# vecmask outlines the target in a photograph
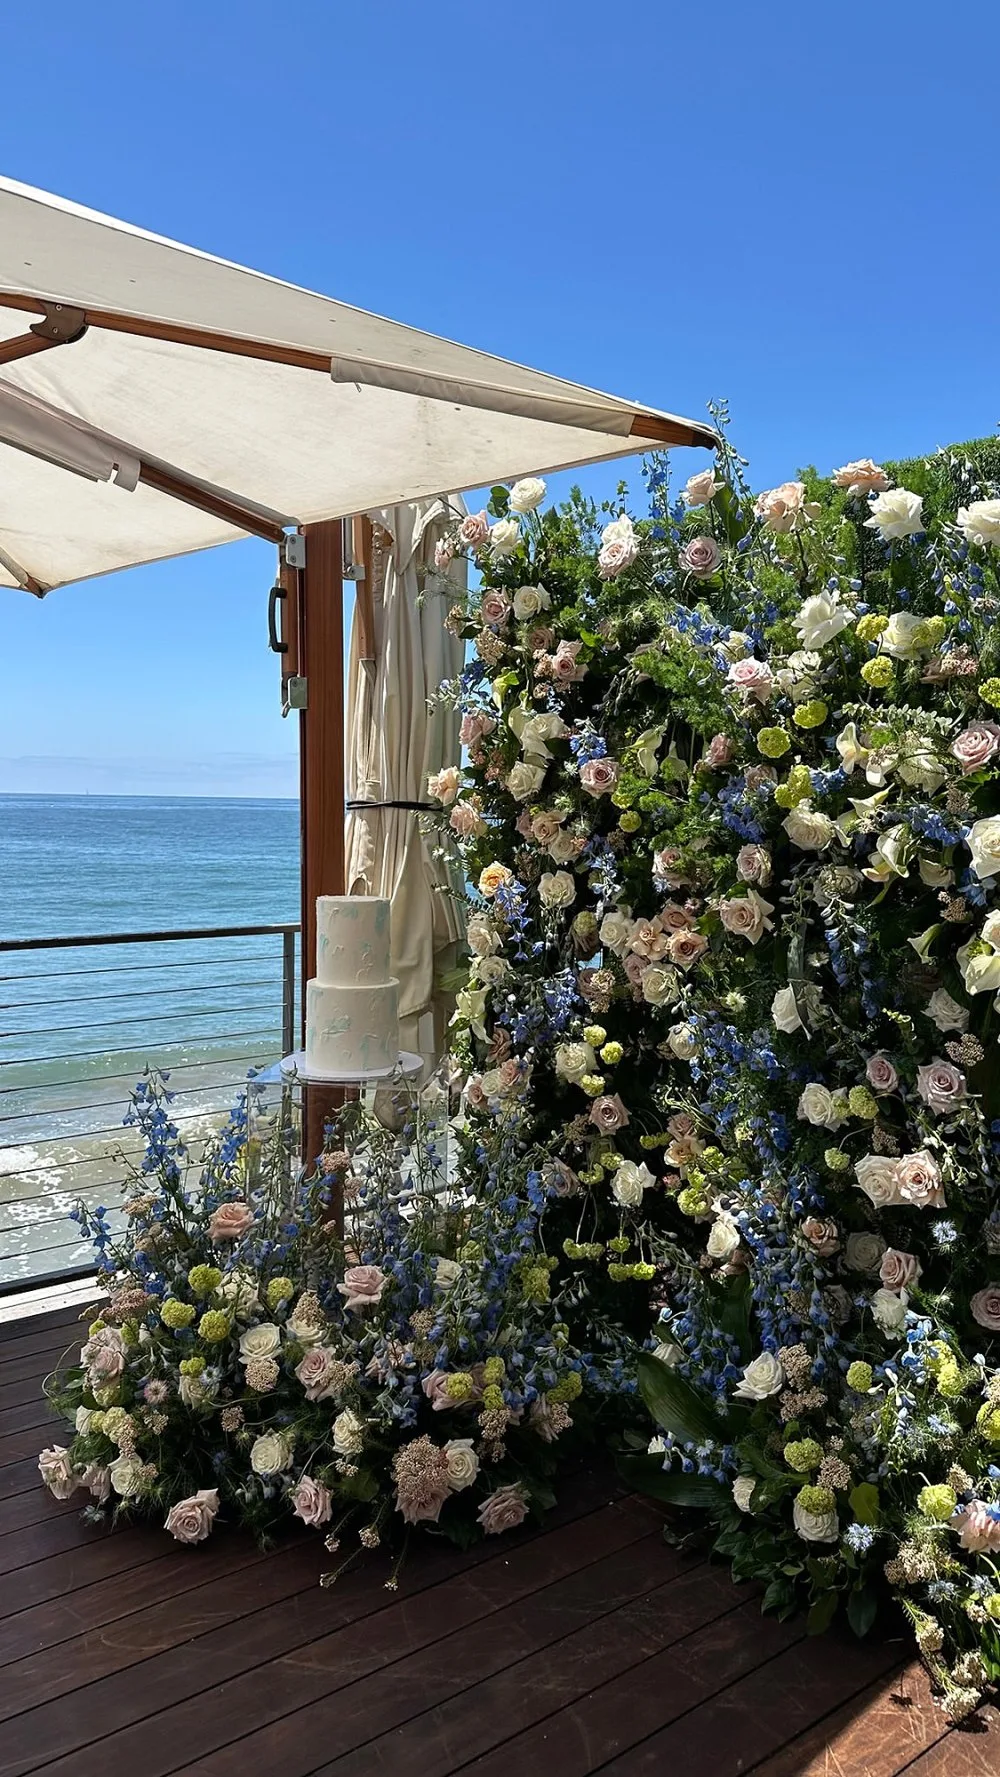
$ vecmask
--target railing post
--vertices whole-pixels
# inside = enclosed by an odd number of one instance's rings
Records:
[[[295,929],[283,932],[282,1013],[282,1056],[289,1056],[295,1048],[296,951]]]

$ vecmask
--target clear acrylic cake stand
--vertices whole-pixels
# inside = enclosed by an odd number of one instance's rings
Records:
[[[387,1069],[373,1069],[355,1073],[330,1074],[307,1067],[305,1050],[299,1050],[282,1059],[279,1065],[282,1080],[289,1083],[313,1084],[362,1091],[368,1086],[385,1087],[414,1079],[420,1072],[424,1064],[422,1056],[402,1051],[395,1066]]]

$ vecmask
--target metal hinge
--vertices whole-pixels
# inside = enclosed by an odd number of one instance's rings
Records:
[[[286,716],[292,711],[302,711],[308,709],[308,685],[305,676],[291,675],[283,681],[283,692],[282,715]]]
[[[286,534],[283,547],[285,564],[291,568],[304,569],[306,564],[306,539],[304,534],[296,532]]]

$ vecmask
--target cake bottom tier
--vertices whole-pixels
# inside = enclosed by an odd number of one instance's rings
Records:
[[[314,978],[306,983],[306,1056],[308,1065],[317,1072],[337,1076],[392,1069],[399,1059],[398,981],[394,979],[375,985],[330,985]]]

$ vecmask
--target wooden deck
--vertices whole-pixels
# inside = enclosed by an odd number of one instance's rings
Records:
[[[37,1481],[36,1450],[52,1436],[40,1381],[75,1334],[75,1310],[0,1325],[0,1777],[43,1771],[49,1777],[161,1777],[185,1771],[204,1777],[443,1777],[460,1772],[485,1777],[643,1777],[745,1777],[994,1777],[1000,1770],[1000,1720],[989,1710],[971,1729],[950,1733],[904,1643],[805,1639],[802,1625],[762,1618],[753,1593],[733,1587],[724,1569],[665,1547],[656,1510],[619,1492],[608,1472],[582,1474],[571,1483],[543,1531],[482,1544],[466,1555],[425,1543],[408,1560],[397,1595],[383,1589],[388,1565],[377,1556],[326,1592],[315,1584],[326,1557],[314,1532],[263,1556],[248,1538],[221,1533],[200,1549],[178,1548],[152,1527],[97,1531],[81,1524],[78,1502],[54,1503]]]

